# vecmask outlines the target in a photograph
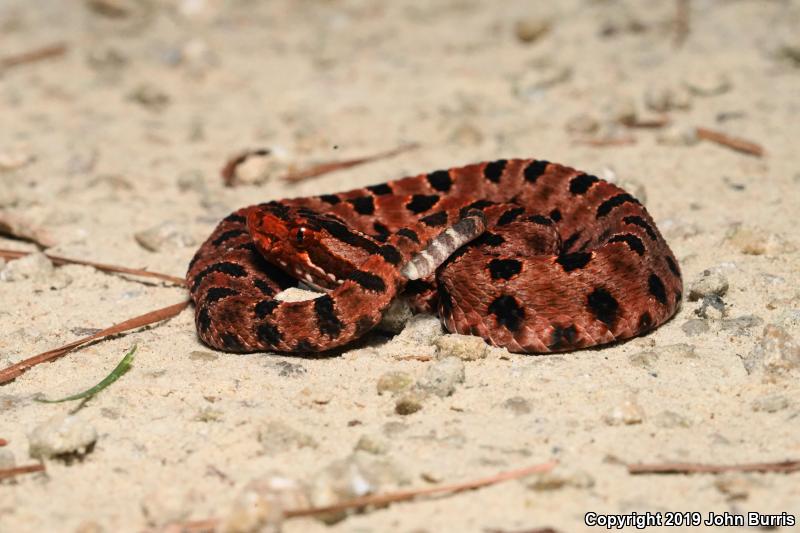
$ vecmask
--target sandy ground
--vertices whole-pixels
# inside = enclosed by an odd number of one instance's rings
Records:
[[[197,342],[191,309],[163,324],[96,344],[28,372],[0,389],[0,467],[36,463],[43,454],[47,471],[0,482],[0,531],[139,531],[187,520],[221,517],[234,530],[248,530],[254,501],[269,501],[269,483],[295,479],[319,504],[358,493],[459,482],[556,459],[555,471],[462,494],[393,505],[326,524],[312,517],[287,520],[283,531],[382,532],[585,530],[584,514],[676,511],[791,514],[800,519],[800,473],[630,476],[623,463],[681,461],[729,464],[800,459],[800,240],[797,236],[800,189],[800,1],[693,1],[685,42],[676,45],[675,1],[285,1],[3,0],[0,4],[0,58],[62,41],[65,55],[0,69],[0,215],[20,232],[37,232],[52,243],[49,252],[182,276],[196,247],[225,213],[256,201],[343,190],[420,172],[500,157],[537,157],[576,166],[621,183],[644,201],[676,253],[697,301],[685,301],[677,317],[650,335],[611,347],[543,357],[517,355],[442,333],[434,318],[418,317],[398,336],[375,334],[339,357],[316,359],[217,353]],[[0,265],[0,368],[135,315],[182,300],[185,291],[162,283],[146,283],[80,266],[58,267],[38,257]],[[290,186],[277,177],[286,170],[387,150],[414,141],[419,150]],[[37,394],[55,398],[82,391],[102,379],[133,344],[139,345],[133,369],[83,406],[36,403]],[[223,188],[218,169],[238,150],[268,147],[277,155],[248,168],[241,187]],[[693,137],[697,125],[756,141],[767,150],[761,159]],[[657,121],[666,116],[669,127],[627,128],[620,121]],[[35,251],[24,240],[0,238],[0,247]]]

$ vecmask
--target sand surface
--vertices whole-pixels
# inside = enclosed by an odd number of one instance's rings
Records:
[[[45,472],[0,482],[0,531],[131,532],[217,516],[233,530],[256,531],[256,502],[270,502],[269,483],[295,479],[320,504],[350,495],[459,482],[557,459],[556,471],[470,492],[400,504],[345,517],[330,525],[311,517],[286,520],[283,531],[386,532],[584,530],[584,514],[677,511],[800,514],[800,474],[630,475],[623,464],[673,461],[730,464],[800,459],[800,258],[797,222],[800,211],[800,1],[693,1],[685,41],[676,44],[675,1],[331,1],[98,0],[81,2],[4,0],[0,4],[0,59],[59,42],[67,47],[62,56],[0,68],[0,217],[18,233],[34,233],[52,245],[47,252],[183,276],[190,257],[222,216],[252,202],[354,188],[436,169],[503,157],[534,157],[561,162],[619,182],[645,202],[681,263],[688,297],[675,319],[644,338],[597,350],[539,357],[518,355],[443,333],[434,318],[417,317],[397,336],[376,333],[338,357],[317,359],[217,353],[197,341],[191,309],[165,323],[84,348],[52,363],[40,365],[0,389],[0,468],[37,463],[31,454],[44,453]],[[181,301],[184,289],[72,265],[57,268],[37,256],[0,265],[0,368],[135,315]],[[387,150],[410,143],[421,147],[391,158],[290,185],[279,179],[288,170]],[[57,399],[100,382],[134,344],[139,345],[131,371],[84,405],[38,403],[38,394]],[[232,154],[267,147],[276,155],[246,168],[240,187],[224,188],[218,171]],[[762,144],[764,157],[743,154],[691,135],[699,125]],[[36,247],[20,239],[0,238],[0,247],[33,251]],[[620,122],[657,123],[666,117],[671,125],[652,128],[623,126]]]

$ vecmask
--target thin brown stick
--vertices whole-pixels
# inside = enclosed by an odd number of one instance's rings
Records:
[[[8,443],[8,441],[6,439],[0,438],[0,447],[3,447],[7,445]]]
[[[420,496],[448,493],[454,494],[460,492],[476,489],[506,481],[521,478],[536,473],[548,472],[557,465],[557,461],[551,461],[546,463],[499,473],[494,475],[470,481],[420,489],[412,489],[382,494],[371,495],[352,499],[336,504],[328,506],[286,511],[284,516],[288,518],[295,517],[309,516],[362,508],[369,506],[376,506],[410,500]]]
[[[39,354],[8,367],[0,371],[0,385],[11,381],[32,367],[42,363],[52,361],[68,353],[74,349],[89,342],[101,339],[133,329],[145,326],[174,317],[189,305],[190,301],[186,300],[124,321],[91,335],[87,336],[65,345]]]
[[[664,127],[670,124],[670,118],[666,115],[659,115],[661,116],[643,118],[635,117],[619,121],[625,126],[631,128],[656,129]]]
[[[54,263],[58,265],[71,264],[90,266],[102,271],[128,274],[143,277],[153,278],[172,283],[181,286],[185,286],[185,279],[160,273],[144,270],[82,260],[48,254],[44,254]],[[32,252],[19,251],[4,249],[0,249],[0,257],[13,260],[25,256]]]
[[[788,460],[781,462],[722,465],[695,463],[682,463],[630,464],[626,465],[630,474],[672,474],[705,473],[744,472],[773,472],[788,473],[800,470],[800,460]]]
[[[696,127],[696,134],[698,138],[708,140],[737,151],[758,157],[764,156],[764,148],[760,145],[744,139],[730,136],[718,131],[700,127]]]
[[[690,0],[676,0],[676,14],[674,26],[675,30],[673,45],[677,48],[683,45],[689,35],[690,29]]]
[[[21,474],[29,473],[40,472],[45,470],[45,466],[40,463],[35,464],[21,466],[4,469],[0,469],[0,480],[14,477]]]
[[[286,181],[295,182],[319,176],[335,171],[352,167],[386,158],[392,157],[401,153],[415,149],[420,146],[416,143],[412,143],[394,149],[363,157],[340,161],[322,163],[311,167],[307,169],[289,173],[282,178]]]
[[[0,60],[0,68],[9,68],[60,56],[64,54],[67,50],[67,45],[64,43],[55,43],[53,44],[18,54],[6,56]]]
[[[520,478],[537,473],[547,472],[556,466],[556,461],[549,462],[527,467],[499,473],[494,475],[465,482],[456,483],[421,489],[413,489],[373,495],[350,499],[333,505],[303,509],[288,510],[284,512],[284,518],[304,517],[364,508],[368,506],[380,506],[398,502],[411,500],[419,496],[428,496],[447,493],[453,494],[469,490],[473,490],[506,481]],[[213,531],[219,524],[220,520],[216,517],[202,520],[172,524],[162,531],[168,532]]]

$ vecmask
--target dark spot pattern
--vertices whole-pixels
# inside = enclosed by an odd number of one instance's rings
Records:
[[[488,266],[492,279],[500,279],[509,280],[521,272],[522,268],[522,263],[515,259],[493,259],[489,261]]]
[[[382,278],[368,272],[356,270],[348,274],[345,278],[355,282],[362,287],[373,292],[385,292],[386,288],[386,284]]]
[[[399,235],[407,238],[418,244],[420,243],[419,237],[416,232],[410,229],[406,228],[402,228],[397,231],[397,235]]]
[[[544,174],[549,163],[548,161],[542,160],[534,160],[525,167],[524,172],[524,177],[527,182],[532,183],[536,183],[539,177]]]
[[[293,348],[293,351],[300,353],[312,353],[318,351],[317,346],[312,343],[307,339],[299,339]]]
[[[549,345],[548,348],[555,351],[568,349],[574,345],[578,337],[576,328],[573,324],[569,326],[563,327],[555,326],[552,331]]]
[[[390,234],[389,228],[377,221],[373,223],[373,228],[376,233],[375,233],[374,237],[381,242],[385,242],[389,238]]]
[[[219,300],[230,296],[234,296],[240,294],[235,290],[230,288],[222,287],[213,287],[208,289],[206,293],[205,300],[207,305],[215,302]]]
[[[562,220],[562,215],[559,209],[554,209],[549,213],[549,217],[555,222],[558,222]]]
[[[380,247],[380,252],[384,259],[389,263],[393,265],[396,265],[400,263],[402,259],[400,252],[394,246],[386,244]]]
[[[506,211],[498,218],[497,225],[501,226],[509,224],[517,219],[521,215],[525,212],[525,209],[521,207],[514,207]]]
[[[232,213],[223,219],[225,222],[234,223],[239,223],[243,224],[246,223],[246,218],[243,216],[236,213]]]
[[[220,335],[220,339],[221,339],[226,349],[233,351],[237,351],[241,348],[241,344],[237,336],[233,334],[227,332]]]
[[[314,309],[317,321],[317,326],[320,333],[327,336],[332,339],[338,337],[344,326],[336,314],[332,297],[326,294],[326,295],[319,297],[314,300]]]
[[[472,246],[498,246],[505,243],[505,239],[500,235],[490,232],[486,231],[479,237],[472,241],[469,245]]]
[[[219,262],[208,266],[196,275],[193,280],[191,291],[195,291],[205,277],[215,272],[219,272],[234,277],[245,277],[247,274],[245,268],[238,264],[229,262]]]
[[[258,319],[263,319],[270,315],[279,305],[279,302],[276,300],[262,300],[257,303],[255,307],[255,314]]]
[[[568,238],[563,242],[562,246],[562,250],[565,252],[569,251],[574,245],[580,237],[582,231],[576,231]]]
[[[525,312],[514,297],[509,295],[502,295],[491,302],[488,308],[489,313],[494,315],[498,324],[511,332],[515,332],[519,330],[525,317]]]
[[[341,200],[337,195],[330,194],[326,194],[319,197],[322,201],[332,205],[340,204]]]
[[[413,213],[418,214],[427,211],[435,205],[440,199],[439,195],[433,195],[415,194],[410,201],[406,204],[406,208]]]
[[[274,292],[273,288],[265,281],[261,279],[254,279],[253,282],[254,286],[265,296],[273,296]]]
[[[437,227],[442,226],[446,224],[448,220],[448,214],[444,211],[439,211],[421,218],[420,221],[426,225],[430,227]]]
[[[256,330],[257,336],[261,342],[272,346],[276,346],[282,341],[282,335],[279,329],[275,325],[268,323],[260,323]]]
[[[640,317],[638,321],[638,328],[636,332],[641,333],[648,330],[652,327],[652,318],[649,312],[644,312]]]
[[[613,327],[617,320],[619,309],[619,303],[606,289],[598,287],[587,296],[587,303],[588,307],[598,320],[606,324],[609,328]]]
[[[678,278],[680,278],[680,271],[677,264],[673,259],[673,258],[666,254],[665,259],[667,264],[670,271]]]
[[[393,192],[391,188],[388,184],[384,183],[383,184],[379,184],[365,187],[372,193],[377,196],[386,195],[390,194]]]
[[[473,202],[464,208],[468,210],[473,209],[482,210],[495,204],[496,203],[485,199],[481,199]]]
[[[206,332],[209,328],[211,324],[211,318],[206,307],[202,307],[197,314],[197,322],[201,331],[202,332]]]
[[[666,305],[667,302],[666,291],[665,287],[662,281],[656,274],[652,273],[648,279],[648,285],[649,291],[662,305]]]
[[[569,186],[570,192],[574,195],[580,195],[586,193],[593,184],[600,180],[595,176],[587,174],[581,174],[571,179]]]
[[[484,168],[483,174],[486,179],[494,183],[499,183],[508,160],[501,159],[501,160],[494,161],[487,164]]]
[[[577,252],[573,253],[561,254],[555,261],[560,264],[565,272],[570,272],[574,270],[583,268],[588,264],[592,257],[592,253],[582,252]]]
[[[428,174],[426,178],[431,187],[437,191],[448,192],[452,186],[452,179],[451,179],[448,171],[444,170],[438,170]]]
[[[352,204],[356,212],[361,215],[371,215],[375,213],[374,196],[362,196],[355,198],[349,199],[348,202]]]
[[[629,224],[635,225],[640,227],[644,229],[651,240],[657,240],[657,235],[651,225],[647,223],[645,219],[639,216],[631,215],[623,218],[623,222]]]
[[[376,322],[374,319],[368,316],[362,316],[357,319],[355,325],[355,334],[357,337],[362,335],[370,330],[375,326]]]
[[[622,234],[620,235],[616,235],[607,241],[610,243],[623,242],[628,245],[631,250],[636,252],[639,256],[643,256],[645,252],[644,244],[640,238],[635,235],[631,234]]]
[[[248,234],[246,230],[237,229],[224,232],[211,242],[214,246],[218,246],[224,242],[235,237]]]
[[[527,216],[527,220],[534,223],[547,226],[553,226],[553,220],[547,216],[541,215],[532,215],[528,217]]]
[[[434,286],[430,283],[421,279],[411,280],[406,283],[404,292],[407,294],[412,295],[424,294],[434,289]]]
[[[632,203],[639,204],[639,201],[631,195],[627,193],[621,193],[603,202],[597,209],[597,218],[603,217],[609,214],[614,208],[624,204],[625,203]]]
[[[378,245],[363,236],[353,232],[345,225],[337,221],[322,219],[318,221],[321,227],[330,233],[335,238],[350,245],[363,249],[372,254],[380,253],[380,249]]]

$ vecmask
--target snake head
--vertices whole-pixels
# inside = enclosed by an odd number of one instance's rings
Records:
[[[329,215],[323,215],[302,207],[289,207],[276,202],[255,206],[247,215],[247,226],[252,239],[261,255],[269,262],[295,277],[316,288],[332,289],[341,284],[343,279],[369,256],[364,251],[341,240],[341,232],[371,242],[366,236],[347,228],[341,221]]]

